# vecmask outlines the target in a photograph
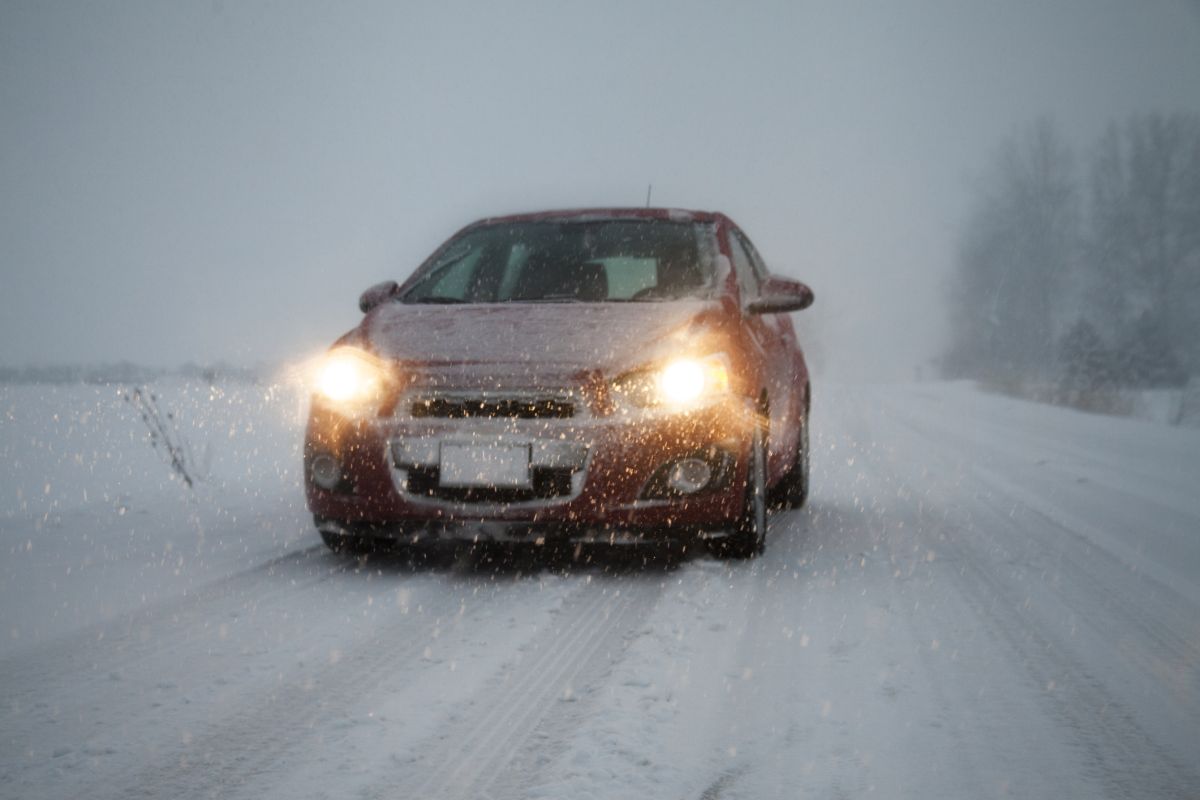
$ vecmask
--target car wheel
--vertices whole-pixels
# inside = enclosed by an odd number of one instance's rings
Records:
[[[765,550],[765,537],[767,525],[766,470],[766,456],[765,431],[761,426],[756,428],[752,444],[749,474],[746,486],[746,495],[744,511],[733,534],[723,539],[715,540],[717,547],[716,553],[720,558],[741,559],[752,558]]]
[[[807,414],[802,421],[798,437],[796,457],[792,467],[773,490],[772,505],[784,509],[799,509],[805,505],[809,491],[809,427]]]

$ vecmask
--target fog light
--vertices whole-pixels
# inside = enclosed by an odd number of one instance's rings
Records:
[[[314,483],[321,489],[332,490],[342,481],[341,466],[335,458],[327,454],[321,454],[314,457],[311,463],[311,476]]]
[[[702,460],[694,458],[687,458],[677,462],[672,466],[667,482],[672,489],[682,494],[689,494],[699,491],[707,486],[712,477],[712,470],[709,464]]]

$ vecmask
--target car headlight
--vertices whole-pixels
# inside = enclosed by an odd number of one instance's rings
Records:
[[[689,407],[728,393],[730,385],[728,359],[723,353],[717,353],[698,358],[684,357],[671,360],[659,368],[641,371],[623,377],[614,382],[614,387],[620,395],[641,406]]]
[[[316,388],[319,395],[334,404],[353,406],[368,404],[380,399],[385,385],[386,372],[375,357],[359,349],[348,347],[341,347],[330,352],[319,367],[316,378]]]

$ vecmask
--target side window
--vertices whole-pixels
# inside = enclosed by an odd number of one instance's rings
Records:
[[[738,235],[749,256],[756,278],[760,282],[766,279],[769,273],[764,262],[753,243],[742,235]]]
[[[750,256],[737,232],[730,230],[729,235],[729,240],[734,269],[736,274],[743,303],[758,295],[758,280]]]

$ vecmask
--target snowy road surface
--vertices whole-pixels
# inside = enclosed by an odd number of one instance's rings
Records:
[[[298,486],[298,411],[293,397],[250,388],[221,393],[180,386],[167,390],[206,475],[193,498],[167,472],[111,389],[0,386],[1,509],[0,796],[27,798],[723,798],[858,797],[1179,798],[1200,796],[1200,433],[1016,402],[952,384],[903,387],[819,387],[814,414],[814,492],[809,509],[773,515],[764,558],[729,564],[699,556],[643,566],[628,558],[573,565],[526,558],[502,567],[470,556],[420,566],[389,558],[358,563],[326,553],[307,523]]]

